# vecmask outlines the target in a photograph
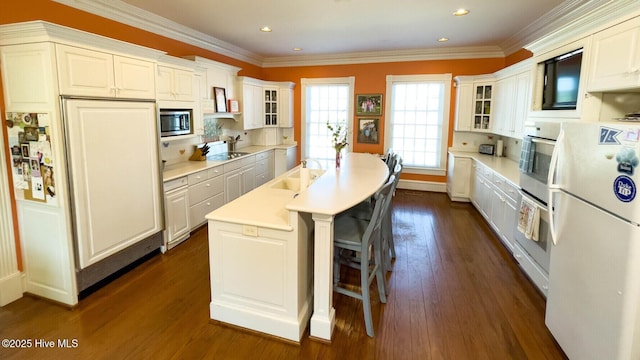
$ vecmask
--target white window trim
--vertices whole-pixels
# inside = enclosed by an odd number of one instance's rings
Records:
[[[349,85],[349,96],[350,100],[348,108],[348,114],[350,114],[347,120],[348,131],[348,139],[352,139],[353,135],[352,129],[353,125],[353,119],[352,114],[354,114],[355,82],[355,76],[349,77],[321,78],[301,78],[301,142],[306,139],[306,122],[307,113],[306,109],[307,99],[307,86],[320,85]],[[307,159],[306,148],[302,143],[300,147],[301,151],[301,159]],[[347,152],[353,151],[352,150],[351,140],[347,146]]]
[[[391,126],[392,88],[393,82],[411,82],[436,81],[444,83],[443,115],[442,130],[442,140],[440,150],[440,167],[436,169],[427,169],[404,166],[402,172],[414,174],[442,176],[446,176],[446,169],[450,115],[450,108],[452,81],[452,73],[445,74],[411,75],[387,75],[386,82],[385,119],[384,148],[389,149],[392,137]]]

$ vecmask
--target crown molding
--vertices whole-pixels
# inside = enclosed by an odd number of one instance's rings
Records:
[[[324,55],[294,56],[266,58],[262,66],[266,68],[279,67],[304,66],[331,65],[359,64],[368,63],[399,62],[415,61],[434,60],[468,59],[475,58],[500,58],[505,56],[504,52],[497,46],[487,46],[483,47],[458,47],[405,50],[365,52],[359,52]]]
[[[523,47],[531,51],[535,54],[543,53],[561,45],[573,42],[596,32],[606,27],[640,15],[639,8],[640,0],[611,0],[585,1],[574,0],[574,9],[571,14],[561,18],[556,18],[546,25],[546,28],[553,28],[556,30],[548,31],[543,35],[541,34]],[[555,25],[561,23],[565,24],[563,26]]]
[[[26,22],[0,25],[0,45],[8,45],[39,42],[52,41],[58,43],[72,45],[82,44],[87,47],[91,48],[108,49],[115,53],[138,56],[144,58],[152,59],[156,60],[161,57],[166,56],[166,52],[118,40],[95,34],[70,28],[68,27],[39,20]]]
[[[106,18],[169,38],[202,48],[207,50],[255,65],[260,66],[264,58],[253,53],[236,46],[164,18],[118,0],[52,0],[58,3]]]

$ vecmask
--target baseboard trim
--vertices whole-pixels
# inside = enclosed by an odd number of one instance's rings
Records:
[[[423,181],[413,180],[405,180],[401,179],[396,187],[400,189],[414,190],[434,192],[446,192],[446,183],[434,182]]]
[[[22,276],[22,272],[17,272],[9,276],[0,279],[0,306],[6,305],[22,297],[23,295]]]

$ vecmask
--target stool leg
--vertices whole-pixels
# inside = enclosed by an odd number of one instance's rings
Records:
[[[363,259],[361,262],[361,292],[363,304],[363,308],[366,332],[369,337],[374,337],[374,333],[372,321],[371,305],[369,287],[369,280],[368,282],[369,275],[368,266],[368,262]]]

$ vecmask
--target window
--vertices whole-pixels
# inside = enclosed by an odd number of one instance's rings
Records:
[[[434,75],[387,76],[386,126],[385,147],[401,155],[407,173],[413,173],[445,176],[451,85],[451,74]]]
[[[303,125],[301,131],[302,143],[301,156],[303,160],[309,158],[319,160],[324,166],[330,162],[335,161],[335,151],[332,146],[332,140],[331,135],[326,125],[327,121],[332,124],[340,123],[347,127],[349,134],[352,121],[353,105],[353,100],[354,77],[343,78],[301,79],[303,99],[302,103]]]

